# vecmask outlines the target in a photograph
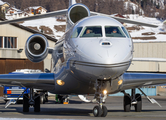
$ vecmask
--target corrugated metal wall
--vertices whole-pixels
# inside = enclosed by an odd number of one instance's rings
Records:
[[[149,60],[147,61],[141,60],[136,61],[138,60],[133,61],[131,65],[128,70],[129,71],[140,71],[147,72],[145,71],[152,72],[166,72],[166,42],[143,42],[141,43],[134,43],[134,56],[132,57],[137,58],[149,58]],[[152,61],[150,60],[154,58],[161,59],[165,59],[164,61],[156,60],[157,61],[154,60]]]
[[[151,58],[165,58],[166,60],[166,42],[143,42],[139,43],[134,43],[134,57],[139,58],[146,58],[144,57],[148,58],[146,57]]]

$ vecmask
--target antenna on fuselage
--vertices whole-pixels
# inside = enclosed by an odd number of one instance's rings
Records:
[[[76,0],[69,0],[69,7],[73,5],[74,4],[76,4]]]

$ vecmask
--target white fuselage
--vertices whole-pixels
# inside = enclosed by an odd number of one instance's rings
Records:
[[[73,83],[75,79],[82,82],[82,86],[84,83],[89,84],[93,83],[97,80],[114,80],[118,78],[127,70],[130,65],[132,59],[133,51],[133,45],[132,40],[126,31],[124,31],[124,26],[120,23],[114,19],[102,16],[91,16],[93,17],[88,17],[78,22],[67,32],[65,34],[60,40],[59,44],[57,44],[53,53],[54,67],[53,72],[57,74],[65,70],[67,77],[59,78],[65,81],[71,79]],[[111,31],[111,29],[117,29],[118,33],[114,35]],[[56,51],[60,51],[58,45],[62,43],[61,54]],[[86,35],[86,29],[90,29],[91,33]],[[69,71],[73,78],[68,77]],[[59,54],[59,57],[56,55]]]

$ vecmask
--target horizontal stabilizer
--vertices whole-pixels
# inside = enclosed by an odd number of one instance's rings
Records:
[[[8,20],[0,22],[0,25],[5,24],[13,23],[25,21],[39,19],[44,18],[57,16],[61,15],[65,15],[67,11],[67,9],[63,9],[65,10],[62,10],[51,12],[44,14],[36,15],[28,17],[21,18],[12,20]]]
[[[136,21],[123,18],[111,16],[106,14],[94,12],[91,11],[91,15],[100,15],[110,17],[117,20],[117,21],[127,23],[140,25],[150,27],[154,27],[155,28],[159,26],[156,25],[147,23]]]

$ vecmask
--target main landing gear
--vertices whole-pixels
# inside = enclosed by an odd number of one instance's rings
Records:
[[[125,112],[129,112],[131,108],[131,104],[132,105],[135,107],[135,111],[137,112],[141,112],[142,110],[142,98],[140,94],[135,94],[135,89],[132,89],[131,93],[131,97],[129,94],[125,93],[125,91],[121,91],[124,93],[124,110]],[[153,104],[157,104],[158,106],[162,107],[155,99],[151,98],[150,98],[139,88],[138,88],[141,93]]]
[[[131,106],[134,106],[135,107],[135,111],[137,112],[141,112],[142,110],[142,98],[140,94],[135,94],[135,89],[132,89],[131,93],[131,97],[129,94],[125,93],[125,91],[123,91],[124,95],[124,102],[123,100],[124,110],[126,112],[130,112]]]
[[[44,93],[39,94],[35,93],[34,95],[34,91],[33,88],[30,88],[30,96],[27,95],[29,94],[24,94],[23,97],[23,112],[29,112],[29,107],[32,106],[34,107],[34,112],[40,112],[40,103],[41,101],[40,96],[44,95],[42,94]]]
[[[105,117],[107,114],[107,110],[106,106],[103,105],[103,103],[104,103],[107,96],[106,90],[105,93],[103,93],[104,89],[103,90],[105,83],[104,81],[98,81],[97,79],[96,83],[96,87],[95,98],[94,96],[95,99],[98,103],[98,105],[93,108],[93,113],[95,117]]]

